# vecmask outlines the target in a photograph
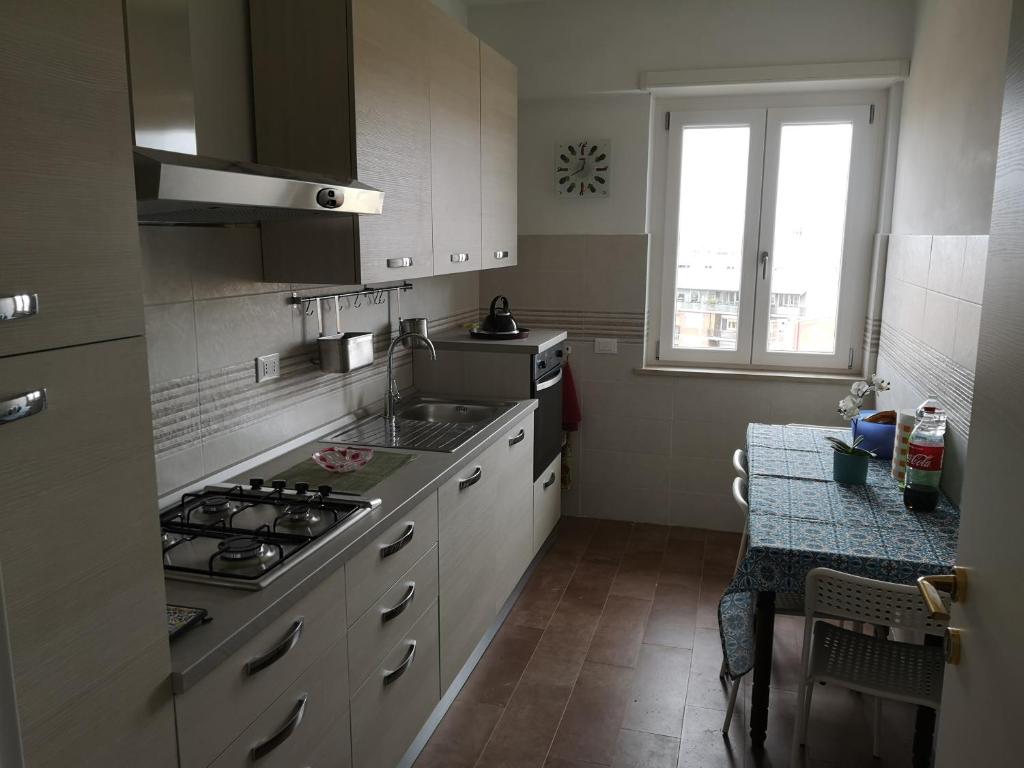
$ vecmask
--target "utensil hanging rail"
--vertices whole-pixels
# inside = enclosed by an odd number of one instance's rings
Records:
[[[413,289],[413,284],[407,281],[374,287],[365,284],[362,289],[309,296],[300,296],[294,291],[287,303],[294,305],[303,305],[303,311],[311,315],[315,306],[319,336],[324,336],[324,329],[322,309],[322,301],[327,300],[333,300],[336,325],[336,329],[340,334],[341,322],[341,310],[340,299],[348,297],[356,297],[355,308],[359,308],[359,298],[363,296],[372,296],[375,304],[383,303],[385,297],[388,303],[388,312],[390,317],[390,302],[392,292],[399,298],[401,292]]]

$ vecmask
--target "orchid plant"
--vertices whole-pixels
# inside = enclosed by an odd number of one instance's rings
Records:
[[[851,384],[850,394],[839,401],[837,410],[845,421],[849,421],[859,415],[861,406],[868,395],[890,389],[890,383],[881,378],[877,372],[871,376],[869,381],[858,381]]]

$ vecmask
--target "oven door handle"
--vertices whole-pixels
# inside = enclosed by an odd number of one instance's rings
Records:
[[[563,375],[560,367],[556,375],[550,378],[550,379],[538,381],[535,388],[538,393],[552,387],[561,382]]]

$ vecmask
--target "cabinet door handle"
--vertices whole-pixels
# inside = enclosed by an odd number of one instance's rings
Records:
[[[401,268],[412,267],[414,263],[412,257],[396,257],[387,259],[386,264],[387,268]]]
[[[405,673],[414,659],[417,641],[412,639],[409,643],[409,648],[403,660],[399,666],[393,670],[389,671],[385,671],[383,678],[383,686],[387,686],[393,683]]]
[[[270,650],[246,663],[245,668],[246,674],[251,676],[275,663],[295,647],[300,638],[304,624],[304,618],[299,618],[294,623],[284,639]]]
[[[525,439],[525,429],[520,429],[518,433],[513,437],[508,440],[508,445],[513,446],[521,442]]]
[[[545,490],[555,483],[556,477],[555,473],[553,471],[547,480],[543,484],[543,489]]]
[[[383,559],[397,552],[406,546],[414,538],[415,522],[409,522],[405,530],[401,536],[393,542],[389,544],[380,546],[380,557]]]
[[[415,581],[409,584],[407,592],[399,602],[395,606],[382,612],[382,623],[385,623],[395,618],[404,612],[408,606],[413,600],[415,593]]]
[[[471,254],[464,252],[459,253],[454,253],[450,254],[450,259],[452,263],[463,263],[468,262]]]
[[[36,390],[20,394],[4,400],[0,400],[0,425],[26,418],[42,412],[47,409],[47,391],[44,387]]]
[[[29,294],[17,294],[0,296],[0,321],[13,320],[34,316],[38,314],[39,308],[39,301],[38,294],[33,293]]]
[[[506,259],[510,257],[510,251],[504,250],[497,250],[493,252],[494,258],[498,260]]]
[[[458,485],[460,491],[476,484],[482,478],[482,467],[478,466],[469,478],[459,478]]]
[[[251,754],[253,761],[262,759],[290,737],[302,721],[308,699],[308,694],[303,694],[298,700],[287,720],[277,732],[267,739],[253,747]]]

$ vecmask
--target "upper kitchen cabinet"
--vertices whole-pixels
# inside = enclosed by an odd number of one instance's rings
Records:
[[[483,269],[511,266],[517,264],[517,71],[514,65],[487,45],[480,43],[481,95],[481,184]]]
[[[479,270],[481,266],[481,93],[479,40],[445,12],[431,6],[431,22],[428,35],[430,47],[430,122],[434,274]]]
[[[143,334],[140,267],[132,169],[131,140],[121,0],[104,0],[89,4],[40,2],[18,4],[17,13],[6,13],[0,29],[0,48],[5,54],[0,76],[6,119],[0,122],[0,220],[0,356]]]
[[[356,155],[357,174],[361,181],[385,192],[383,214],[359,219],[361,282],[370,283],[433,275],[431,175],[430,43],[427,31],[433,8],[423,0],[352,0]]]

